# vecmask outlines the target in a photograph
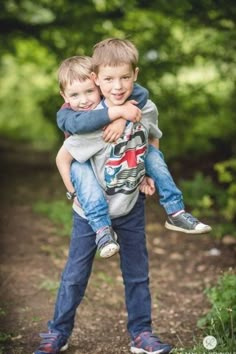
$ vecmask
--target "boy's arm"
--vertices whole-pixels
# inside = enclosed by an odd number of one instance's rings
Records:
[[[136,83],[135,82],[131,96],[127,99],[130,100],[135,100],[137,103],[137,107],[141,109],[145,106],[149,97],[149,92],[147,89]]]
[[[112,143],[117,141],[122,135],[125,129],[127,121],[122,118],[121,118],[119,119],[118,119],[108,125],[103,132],[103,138],[105,142],[107,142]]]
[[[106,147],[106,143],[104,141],[102,137],[102,133],[104,133],[100,130],[98,130],[92,133],[77,135],[72,135],[64,141],[63,145],[65,148],[71,155],[76,160],[82,163],[88,160]]]
[[[66,150],[64,146],[62,146],[58,152],[58,153],[56,157],[56,164],[63,181],[65,186],[67,190],[68,191],[72,193],[75,191],[73,184],[71,183],[70,174],[70,169],[73,158],[70,153]]]
[[[103,133],[103,137],[106,142],[110,142],[111,143],[117,140],[122,135],[126,125],[126,120],[122,118],[116,120],[108,125],[106,127]],[[136,103],[139,108],[142,108],[142,105],[145,106],[147,102],[148,92],[146,89],[135,83],[134,88],[132,94],[129,98],[130,99],[134,98]],[[133,101],[128,101],[131,102]]]
[[[90,111],[75,111],[71,110],[68,106],[63,105],[61,109],[57,113],[57,124],[60,129],[64,132],[69,132],[70,134],[81,133],[86,133],[97,130],[102,128],[111,122],[111,120],[108,114],[108,108],[98,110]]]
[[[116,106],[108,108],[104,107],[103,109],[89,111],[85,112],[83,111],[75,111],[71,110],[69,106],[65,104],[62,107],[57,113],[57,123],[59,128],[64,132],[68,132],[71,134],[82,134],[90,132],[95,131],[104,127],[113,121],[122,117],[127,120],[134,121],[139,121],[141,118],[141,114],[138,109],[139,108],[141,109],[146,104],[148,97],[148,91],[144,88],[137,84],[135,84],[132,94],[127,101],[130,101],[121,106]],[[136,101],[137,105],[132,104],[133,101]]]
[[[149,138],[149,142],[151,143],[155,141],[154,146],[162,136],[162,133],[158,126],[158,111],[156,105],[150,100],[149,99],[147,103],[142,110],[142,118],[141,122],[146,128],[148,132]]]

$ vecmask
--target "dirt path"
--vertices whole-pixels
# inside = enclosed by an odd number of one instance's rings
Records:
[[[52,316],[55,294],[53,290],[56,286],[66,258],[69,239],[58,237],[55,225],[46,219],[33,213],[32,206],[35,200],[47,200],[63,197],[64,189],[54,165],[53,155],[34,153],[28,149],[19,147],[10,149],[8,143],[0,144],[1,168],[0,172],[1,192],[1,236],[0,240],[1,252],[0,262],[1,266],[0,311],[0,354],[31,354],[39,343],[38,332],[46,330],[46,322]],[[153,318],[154,326],[160,337],[178,347],[188,348],[194,344],[194,337],[201,337],[201,333],[196,327],[196,320],[207,311],[208,304],[203,292],[206,286],[213,284],[222,272],[235,265],[235,248],[216,241],[210,236],[187,236],[168,231],[163,228],[164,214],[160,207],[157,212],[155,197],[147,200],[147,229],[150,264],[151,287],[153,298]],[[119,257],[114,257],[109,260],[96,259],[93,272],[85,299],[77,315],[76,325],[70,343],[68,354],[90,354],[94,353],[113,354],[129,353],[128,347],[129,339],[126,330],[126,314],[123,299],[123,287],[119,269]],[[209,251],[216,247],[220,252],[220,256],[211,256]]]

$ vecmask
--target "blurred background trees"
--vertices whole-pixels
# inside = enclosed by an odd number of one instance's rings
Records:
[[[127,38],[133,41],[140,51],[140,69],[139,82],[149,89],[151,98],[157,105],[159,112],[159,125],[164,134],[161,143],[161,148],[169,164],[180,178],[179,182],[184,190],[186,202],[195,207],[197,213],[212,217],[222,218],[227,224],[235,222],[236,214],[236,159],[235,86],[235,27],[236,5],[234,0],[185,0],[179,1],[151,0],[88,0],[82,3],[74,0],[37,0],[6,0],[1,4],[0,79],[1,86],[0,97],[0,136],[10,139],[30,142],[35,147],[53,149],[62,141],[62,135],[56,126],[55,119],[56,112],[62,103],[58,93],[56,74],[58,66],[64,58],[74,55],[91,55],[93,45],[104,38],[109,37]],[[185,180],[191,176],[191,182]]]

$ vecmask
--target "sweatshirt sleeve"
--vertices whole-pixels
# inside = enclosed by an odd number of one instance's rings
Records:
[[[136,83],[135,82],[131,96],[127,99],[129,100],[133,100],[132,99],[137,101],[138,102],[137,107],[141,109],[145,106],[149,97],[149,92],[147,89]]]
[[[74,134],[79,133],[81,134],[90,132],[95,131],[102,128],[111,122],[108,115],[108,108],[93,110],[86,112],[79,111],[74,111],[67,107],[62,107],[57,113],[57,125],[63,132],[67,132],[73,135]]]
[[[67,139],[65,140],[63,145],[67,151],[71,154],[74,159],[82,163],[86,161],[104,149],[109,144],[104,141],[102,135],[102,131],[100,130],[101,131],[96,131],[88,134],[84,134],[80,135],[75,134],[71,136]]]
[[[106,107],[85,112],[83,111],[74,111],[67,105],[65,103],[57,113],[57,125],[63,132],[67,132],[72,135],[75,134],[83,134],[95,131],[101,129],[105,126],[111,123],[108,113],[108,108]],[[133,93],[129,96],[128,100],[134,99],[138,102],[137,106],[141,109],[146,105],[148,98],[149,94],[148,90],[138,84],[134,84]]]
[[[155,104],[150,100],[148,100],[147,103],[142,110],[142,117],[141,122],[146,128],[148,132],[149,137],[152,138],[160,139],[162,137],[162,133],[158,126],[158,110]]]

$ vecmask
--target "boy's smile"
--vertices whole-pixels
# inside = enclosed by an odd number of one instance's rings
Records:
[[[122,64],[118,66],[105,66],[101,65],[99,68],[99,71],[97,75],[95,75],[95,81],[98,86],[100,86],[101,91],[105,99],[106,104],[110,107],[116,105],[122,105],[127,99],[131,94],[133,89],[133,85],[137,78],[138,74],[138,67],[134,71],[131,65],[127,64]]]
[[[79,111],[86,111],[90,110],[95,109],[101,100],[100,91],[98,87],[97,87],[92,79],[88,79],[84,81],[75,80],[70,84],[69,82],[64,90],[64,94],[62,91],[61,93],[66,103],[70,104],[72,110]]]

